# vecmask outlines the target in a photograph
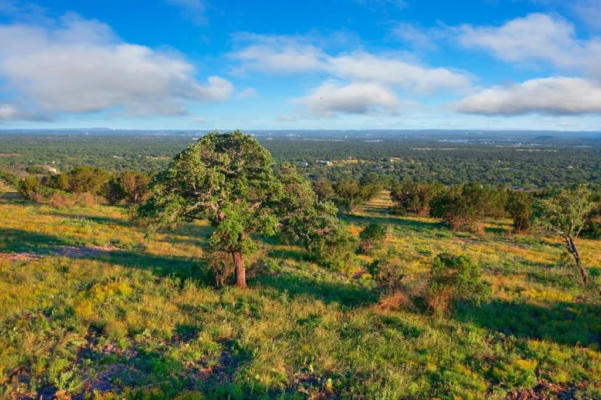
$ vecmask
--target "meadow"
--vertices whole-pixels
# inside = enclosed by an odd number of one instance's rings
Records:
[[[528,398],[601,398],[601,302],[598,294],[583,289],[573,271],[561,263],[562,245],[554,239],[512,234],[510,220],[486,221],[484,233],[452,232],[432,218],[391,216],[386,192],[345,218],[356,235],[368,223],[386,224],[390,229],[382,250],[397,258],[409,296],[424,285],[433,257],[442,252],[470,255],[480,266],[492,290],[491,299],[479,305],[459,304],[446,318],[429,313],[419,299],[379,298],[374,281],[364,268],[372,258],[361,254],[361,264],[343,273],[326,269],[309,261],[303,249],[264,239],[250,269],[249,290],[232,287],[216,288],[208,278],[200,257],[211,229],[203,221],[149,236],[131,223],[125,208],[100,205],[62,209],[24,201],[4,185],[0,205],[0,397],[9,399],[58,398],[210,399],[279,398],[477,399]],[[583,239],[579,240],[584,263],[597,284],[601,283],[601,242]]]

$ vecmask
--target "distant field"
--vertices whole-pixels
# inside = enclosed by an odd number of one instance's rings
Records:
[[[306,260],[302,250],[267,241],[256,261],[248,291],[231,287],[216,290],[207,282],[199,258],[210,229],[204,224],[190,224],[172,233],[159,233],[150,238],[130,224],[122,208],[103,206],[67,209],[22,203],[15,194],[5,192],[0,203],[0,398],[33,398],[56,395],[146,398],[229,398],[330,398],[359,396],[382,399],[417,398],[512,398],[529,393],[546,398],[601,398],[601,301],[582,290],[571,270],[557,265],[562,249],[558,242],[510,233],[509,221],[487,221],[484,234],[453,233],[429,218],[402,218],[385,213],[389,203],[386,192],[347,219],[354,233],[370,221],[390,226],[386,249],[402,260],[406,286],[422,285],[431,261],[439,252],[466,253],[480,264],[493,292],[491,301],[479,306],[460,306],[446,319],[406,306],[395,307],[379,301],[372,280],[360,269],[343,274],[326,270]],[[601,242],[580,240],[584,262],[600,284]],[[362,255],[365,265],[371,259]]]

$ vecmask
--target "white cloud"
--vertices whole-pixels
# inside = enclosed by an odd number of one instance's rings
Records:
[[[399,113],[401,103],[394,93],[388,89],[376,83],[353,83],[346,85],[342,85],[332,82],[326,82],[315,89],[305,97],[296,100],[305,105],[313,115],[320,117],[332,117],[338,113],[359,114],[385,113],[394,114]]]
[[[362,51],[330,55],[320,48],[310,43],[308,39],[300,37],[272,36],[255,35],[244,37],[252,42],[237,52],[231,53],[230,57],[242,63],[238,70],[246,71],[250,70],[276,74],[324,73],[336,78],[354,81],[371,82],[394,86],[401,89],[421,93],[442,90],[464,88],[469,85],[469,78],[466,74],[449,70],[445,68],[433,68],[420,65],[414,62],[405,61],[395,54],[373,54]]]
[[[423,30],[409,23],[401,22],[396,25],[392,30],[392,35],[414,49],[420,51],[428,51],[437,49],[437,45],[434,39],[438,39],[439,33],[438,31],[433,29]]]
[[[53,28],[22,24],[0,25],[0,75],[9,87],[41,113],[83,113],[107,110],[118,110],[129,115],[177,115],[185,112],[184,104],[186,100],[203,101],[219,101],[230,97],[234,88],[228,80],[215,76],[209,77],[204,85],[196,80],[194,66],[176,55],[119,40],[108,26],[96,21],[85,20],[70,14],[58,21]]]
[[[498,27],[485,26],[479,27],[465,25],[458,28],[459,36],[459,41],[463,46],[488,50],[496,57],[507,62],[546,62],[563,69],[581,69],[601,78],[601,39],[596,37],[585,40],[578,39],[573,24],[559,17],[553,17],[545,14],[535,13],[522,18],[516,18]]]
[[[434,68],[424,67],[417,64],[403,61],[390,56],[378,56],[362,52],[358,52],[329,58],[326,70],[337,76],[348,79],[366,81],[395,86],[410,91],[419,93],[432,92],[437,90],[466,88],[469,84],[469,79],[465,74],[459,73],[443,68]]]
[[[322,50],[312,44],[310,44],[306,38],[294,36],[245,34],[243,35],[238,35],[237,39],[251,43],[240,50],[232,53],[228,56],[242,63],[238,71],[244,72],[249,70],[280,74],[299,73],[314,71],[323,69],[326,56]]]
[[[550,78],[532,79],[519,84],[503,87],[498,86],[483,90],[460,101],[454,107],[457,111],[469,113],[489,115],[504,115],[508,116],[534,113],[556,115],[601,114],[601,84],[589,79],[569,77],[552,77]]]
[[[208,23],[208,19],[206,13],[207,6],[204,0],[164,0],[169,4],[180,8],[183,17],[193,22],[198,25],[204,25]]]

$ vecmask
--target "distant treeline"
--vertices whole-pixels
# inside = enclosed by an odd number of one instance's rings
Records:
[[[515,232],[527,232],[530,228],[536,200],[550,197],[559,190],[550,188],[531,191],[517,190],[505,185],[488,185],[480,183],[466,183],[455,185],[445,185],[439,182],[421,182],[407,181],[399,182],[389,177],[371,173],[356,179],[345,177],[335,182],[321,177],[312,181],[313,189],[319,201],[330,201],[336,205],[340,213],[350,213],[383,191],[389,190],[393,206],[389,212],[402,215],[428,216],[438,218],[451,229],[476,232],[481,230],[484,219],[512,218]],[[87,204],[100,202],[115,205],[130,205],[143,203],[148,197],[152,176],[144,172],[136,171],[110,172],[98,167],[78,166],[66,172],[55,174],[30,168],[35,173],[20,178],[6,171],[0,171],[0,180],[18,189],[22,196],[33,201],[48,203],[56,207],[71,206],[83,203]],[[597,205],[587,216],[587,222],[581,234],[586,237],[601,238],[601,187],[593,184],[590,200]]]
[[[439,182],[446,185],[456,185],[465,182],[481,182],[485,184],[505,184],[522,189],[533,189],[549,187],[568,187],[576,183],[601,183],[601,143],[592,139],[552,141],[534,137],[524,138],[523,142],[444,141],[432,138],[388,138],[370,140],[353,138],[340,139],[290,137],[260,138],[261,143],[270,151],[277,162],[287,161],[297,166],[300,172],[316,180],[323,178],[333,181],[348,179],[359,180],[363,176],[373,173],[384,176],[391,182]],[[151,173],[164,169],[173,156],[195,140],[191,136],[113,135],[108,136],[94,135],[0,135],[0,167],[24,171],[26,167],[48,166],[64,172],[78,165],[98,167],[111,171],[131,170]]]

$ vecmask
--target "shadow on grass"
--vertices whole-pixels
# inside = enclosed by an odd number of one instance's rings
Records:
[[[557,302],[546,307],[532,304],[496,300],[479,306],[460,305],[453,314],[455,318],[463,322],[469,322],[485,328],[520,338],[552,341],[561,344],[587,346],[593,348],[601,347],[601,327],[598,323],[598,319],[601,314],[601,307],[597,305],[578,303]]]
[[[272,258],[283,259],[281,260],[291,259],[298,262],[305,261],[311,261],[307,253],[300,250],[286,248],[284,249],[275,249],[268,251],[267,255]]]
[[[62,239],[55,236],[15,229],[0,229],[0,253],[17,253],[32,252],[44,255],[49,254],[59,246],[71,246],[77,244],[74,242]]]
[[[122,266],[148,270],[159,276],[172,276],[184,279],[204,280],[206,275],[204,271],[203,261],[184,257],[164,256],[159,256],[140,251],[112,250],[86,246],[50,235],[14,229],[0,229],[0,253],[30,253],[36,255],[46,255],[65,256],[71,258],[103,261]]]
[[[88,220],[99,224],[110,225],[116,225],[128,227],[132,226],[132,224],[129,220],[125,219],[108,217],[104,216],[100,216],[84,214],[79,213],[77,214],[64,213],[56,211],[57,212],[49,212],[45,214],[62,218],[80,220]]]
[[[386,224],[417,231],[436,231],[445,229],[444,226],[436,222],[429,222],[393,217],[388,214],[382,214],[387,216],[375,216],[351,215],[344,215],[340,218],[348,222],[364,224],[376,223],[377,224]]]
[[[257,284],[264,287],[276,289],[280,293],[286,293],[291,296],[305,296],[328,303],[336,302],[343,307],[354,308],[371,304],[377,301],[378,297],[376,293],[367,288],[349,283],[328,281],[321,279],[301,276],[288,272],[275,275],[268,275],[258,276],[256,279]]]

